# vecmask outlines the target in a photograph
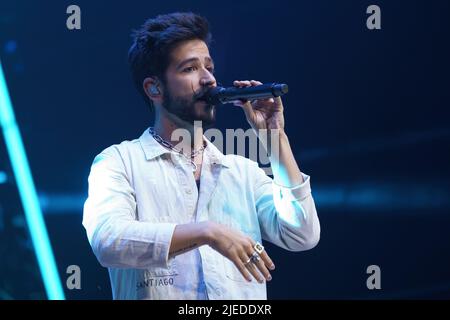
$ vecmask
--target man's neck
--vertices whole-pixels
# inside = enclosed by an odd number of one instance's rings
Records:
[[[200,126],[195,126],[179,119],[172,119],[169,117],[160,115],[155,118],[154,128],[155,132],[159,135],[165,140],[169,142],[178,149],[182,149],[185,154],[189,154],[191,150],[192,151],[197,150],[202,147],[203,141],[203,128]],[[186,136],[186,130],[190,133]],[[181,130],[176,131],[178,129],[185,129]]]

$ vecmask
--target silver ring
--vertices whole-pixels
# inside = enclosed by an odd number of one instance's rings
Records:
[[[244,265],[248,265],[250,263],[254,263],[260,260],[261,259],[258,253],[256,252],[257,251],[253,252],[251,256],[247,260],[244,264]]]
[[[258,242],[256,242],[256,244],[254,246],[255,251],[260,255],[264,250],[264,246],[262,246],[262,244]]]
[[[253,253],[251,257],[250,256],[251,262],[253,262],[254,263],[260,260],[261,259],[258,253],[256,251],[254,252]]]

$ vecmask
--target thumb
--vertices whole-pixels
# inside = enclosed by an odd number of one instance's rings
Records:
[[[248,100],[236,100],[238,101],[234,101],[233,104],[242,108],[243,109],[247,119],[249,119],[253,118],[254,112],[253,107],[250,101]]]

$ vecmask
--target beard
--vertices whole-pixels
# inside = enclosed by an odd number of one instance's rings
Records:
[[[216,120],[216,106],[201,101],[194,97],[190,98],[174,97],[168,90],[164,90],[162,106],[169,112],[177,117],[182,120],[190,124],[194,125],[194,121],[201,121],[204,128],[210,127],[214,125]]]

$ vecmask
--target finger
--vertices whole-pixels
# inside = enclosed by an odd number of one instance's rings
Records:
[[[276,111],[278,107],[272,102],[269,99],[272,99],[270,98],[268,99],[262,99],[255,100],[254,105],[254,107],[258,108],[262,108],[268,111]]]
[[[238,269],[246,280],[249,282],[253,281],[252,280],[252,277],[244,264],[241,260],[241,259],[238,258],[237,261],[233,261]]]
[[[259,81],[251,80],[250,82],[252,86],[262,85],[263,83]]]
[[[254,263],[257,268],[258,268],[260,272],[264,277],[267,281],[270,281],[272,278],[270,273],[265,265],[264,261],[261,259],[260,259]]]
[[[238,106],[244,109],[244,110],[247,116],[250,111],[251,113],[253,108],[251,104],[248,100],[240,99],[242,100],[235,100],[231,102],[230,103],[234,104],[232,105]]]
[[[250,238],[252,249],[253,251],[258,252],[266,267],[270,269],[270,270],[274,270],[275,268],[275,266],[272,260],[267,253],[266,249],[263,246],[262,250],[258,251],[255,249],[257,242],[255,240],[251,239]],[[258,243],[260,246],[261,244],[258,241]]]
[[[275,105],[280,106],[282,106],[282,101],[280,96],[276,97],[275,96],[274,101]]]
[[[253,107],[250,102],[247,101],[247,102],[242,105],[242,109],[243,109],[245,114],[246,120],[251,122],[255,117],[255,110],[254,112]]]
[[[251,85],[250,81],[234,81],[235,85],[237,85],[239,87],[247,87],[251,86]]]
[[[248,269],[253,276],[259,283],[263,283],[264,281],[264,279],[260,272],[257,269],[254,263],[252,262],[250,262],[246,264],[247,269]]]
[[[248,261],[251,256],[256,253],[255,249],[254,248],[254,241],[250,238],[249,237],[247,245],[245,245],[244,250],[241,255],[244,262]],[[259,283],[263,283],[264,279],[254,262],[257,262],[255,261],[249,261],[249,263],[244,263],[247,268]]]
[[[263,99],[257,99],[256,101],[258,105],[266,107],[277,107],[274,102],[274,99],[272,98],[265,98]]]
[[[233,80],[233,85],[237,87],[241,87],[242,86],[241,81],[237,80],[235,80],[234,82]]]
[[[253,107],[251,103],[247,100],[235,100],[237,101],[233,101],[233,105],[240,107],[244,110],[245,115],[247,119],[247,120],[252,118],[254,115]]]
[[[244,263],[244,264],[248,271],[249,270],[253,277],[260,283],[261,283],[265,280],[264,279],[258,271],[256,267],[254,265],[252,261],[249,261],[251,254],[250,255],[243,251],[241,255],[241,258]]]
[[[262,260],[263,261],[265,266],[271,270],[274,270],[275,268],[275,266],[273,262],[269,256],[268,255],[265,249],[261,252],[260,256]]]

